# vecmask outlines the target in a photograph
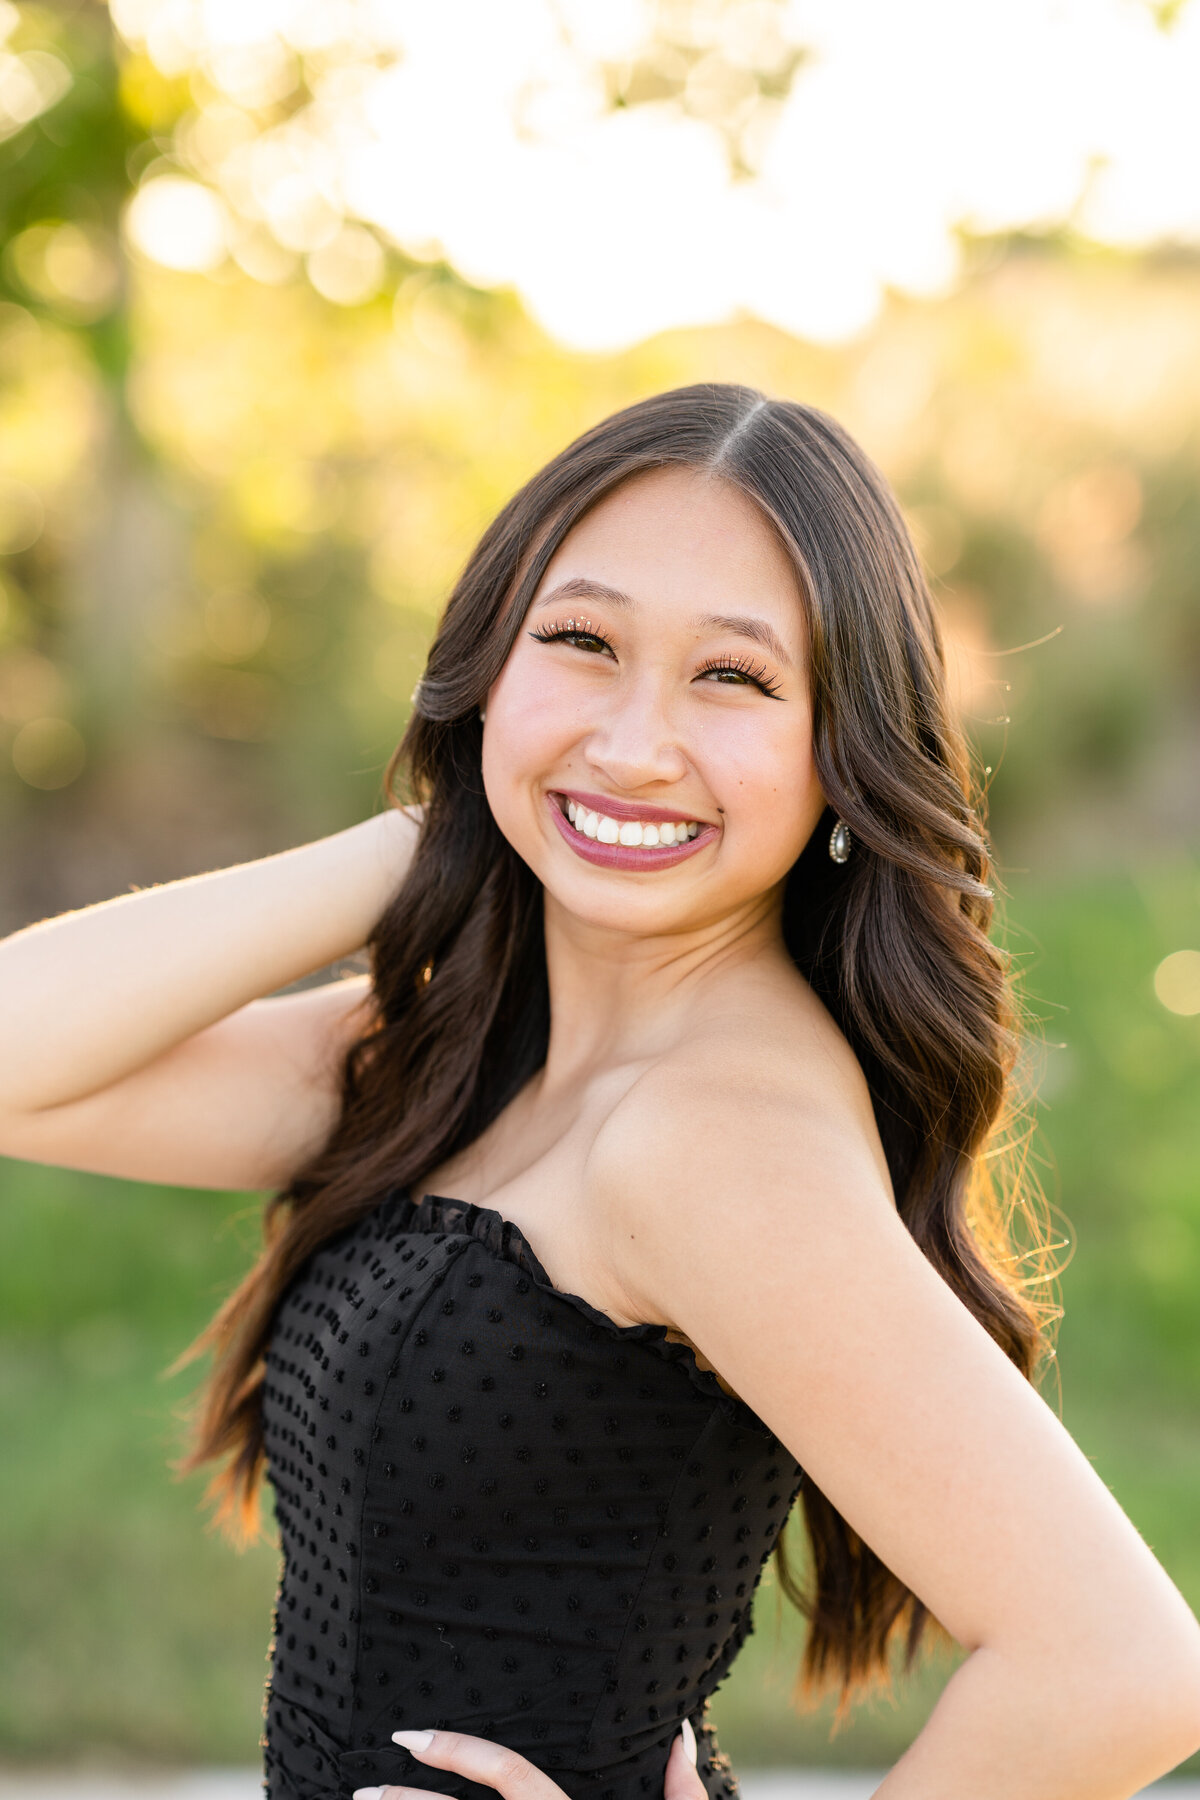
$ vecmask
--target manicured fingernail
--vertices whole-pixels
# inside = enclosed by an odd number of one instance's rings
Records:
[[[386,1790],[378,1785],[354,1790],[352,1800],[380,1800]]]
[[[398,1731],[392,1734],[393,1741],[397,1742],[415,1754],[419,1754],[427,1750],[432,1743],[435,1733],[431,1730],[410,1730],[408,1731]]]
[[[685,1749],[693,1765],[697,1765],[697,1744],[695,1734],[690,1719],[685,1717],[682,1722],[681,1731],[684,1741]]]

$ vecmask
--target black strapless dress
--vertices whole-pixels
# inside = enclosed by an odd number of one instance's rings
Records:
[[[395,1782],[474,1800],[495,1800],[494,1790],[422,1764],[390,1740],[396,1728],[452,1728],[507,1744],[544,1769],[575,1800],[659,1800],[669,1748],[685,1715],[698,1732],[700,1770],[711,1797],[737,1795],[737,1785],[706,1718],[706,1706],[751,1628],[751,1597],[802,1480],[802,1470],[764,1423],[658,1325],[620,1326],[581,1298],[556,1290],[517,1227],[490,1208],[394,1188],[368,1216],[315,1251],[280,1298],[268,1347],[263,1402],[266,1454],[283,1556],[274,1616],[262,1744],[268,1800],[349,1800],[354,1787]]]

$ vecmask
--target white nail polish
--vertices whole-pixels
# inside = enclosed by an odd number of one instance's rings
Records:
[[[410,1730],[393,1732],[392,1739],[415,1754],[426,1751],[432,1743],[435,1733],[431,1730]]]
[[[352,1800],[382,1800],[385,1789],[379,1786],[359,1788],[353,1791]]]
[[[693,1765],[697,1765],[697,1744],[694,1729],[689,1719],[685,1717],[682,1722],[681,1728],[685,1749]]]

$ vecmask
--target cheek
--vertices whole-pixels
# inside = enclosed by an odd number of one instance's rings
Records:
[[[813,767],[810,725],[807,710],[797,707],[782,718],[766,719],[748,714],[719,720],[706,734],[705,765],[711,788],[725,810],[727,828],[746,844],[793,856],[801,849],[824,805]]]
[[[567,685],[555,672],[516,651],[492,688],[487,705],[487,723],[484,741],[483,770],[485,787],[492,809],[502,826],[521,802],[528,806],[529,784],[552,769],[578,733],[578,704],[572,704]]]

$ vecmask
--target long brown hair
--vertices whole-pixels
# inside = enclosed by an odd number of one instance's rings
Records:
[[[814,763],[830,806],[786,880],[783,929],[789,951],[854,1048],[867,1079],[901,1217],[926,1257],[1027,1378],[1040,1374],[1060,1310],[1047,1294],[1046,1245],[1023,1164],[1006,1174],[1020,1016],[1009,958],[988,939],[994,904],[988,844],[969,748],[948,701],[943,641],[934,604],[896,501],[882,475],[844,429],[820,410],[732,384],[703,383],[652,396],[594,425],[532,477],[484,532],[446,604],[405,736],[386,767],[385,794],[398,805],[402,774],[425,815],[413,865],[370,936],[372,1021],[343,1059],[340,1115],[326,1143],[265,1206],[262,1255],[174,1368],[211,1348],[215,1364],[193,1411],[191,1444],[176,1473],[219,1460],[205,1495],[236,1542],[255,1535],[264,1460],[260,1391],[271,1319],[283,1290],[315,1248],[371,1211],[388,1187],[411,1182],[473,1142],[545,1061],[550,1019],[540,884],[496,827],[482,790],[480,703],[500,671],[554,551],[588,509],[634,473],[674,463],[708,471],[734,484],[760,506],[792,558],[808,616]],[[892,1647],[903,1636],[907,1672],[927,1631],[951,1642],[923,1603],[883,1564],[810,1480],[800,1495],[810,1554],[807,1586],[792,1573],[782,1535],[775,1552],[782,1587],[810,1621],[797,1694],[804,1701],[839,1686],[837,1729],[852,1700],[887,1677]],[[850,826],[854,852],[844,867],[831,863],[826,844],[837,816]]]

